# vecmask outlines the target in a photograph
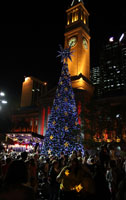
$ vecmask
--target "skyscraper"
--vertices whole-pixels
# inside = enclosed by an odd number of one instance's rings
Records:
[[[96,88],[96,90],[95,92],[97,97],[101,97],[118,96],[126,94],[126,33],[122,33],[121,35],[114,37],[110,37],[109,39],[103,47],[103,48],[99,61],[99,67],[93,68],[92,67],[91,74],[91,79]]]

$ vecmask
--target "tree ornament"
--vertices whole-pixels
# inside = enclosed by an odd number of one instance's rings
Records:
[[[73,109],[74,113],[76,111],[76,107],[74,107]]]
[[[50,141],[51,140],[54,138],[52,134],[50,137]]]
[[[75,185],[75,187],[71,188],[71,190],[75,190],[79,193],[83,188],[83,187],[80,183],[79,185]]]
[[[74,95],[71,95],[72,99],[74,98]]]
[[[64,90],[67,92],[68,90],[67,86]]]
[[[66,110],[64,113],[65,116],[68,116],[68,112]]]
[[[51,150],[49,148],[48,153],[49,154],[51,154]]]
[[[55,110],[58,110],[59,107],[57,106],[56,105]]]
[[[70,146],[69,145],[67,142],[63,145],[66,147]]]
[[[61,61],[62,63],[63,61],[64,65],[67,59],[68,58],[72,61],[71,57],[73,52],[72,50],[71,52],[71,47],[64,49],[63,48],[61,45],[59,45],[60,49],[61,50],[57,52],[60,54],[56,57],[61,57]],[[65,62],[64,61],[65,59]]]
[[[63,77],[66,79],[69,77],[65,76]]]
[[[68,169],[65,171],[65,175],[68,176],[69,176],[70,173]]]
[[[55,119],[53,122],[53,125],[57,124],[56,123]]]
[[[68,127],[66,126],[64,128],[66,132],[68,129]]]
[[[75,123],[76,127],[78,124],[76,121]]]
[[[64,99],[66,103],[68,101],[69,100],[65,97]]]

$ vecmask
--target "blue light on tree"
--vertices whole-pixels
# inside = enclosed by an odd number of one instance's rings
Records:
[[[68,69],[67,59],[68,57],[71,61],[71,57],[72,53],[70,47],[66,49],[64,49],[60,46],[59,56],[61,56],[61,62],[63,62],[63,64],[60,78],[58,84],[55,97],[51,111],[50,117],[48,123],[48,127],[46,133],[45,139],[44,140],[43,153],[47,154],[59,155],[61,151],[68,153],[70,153],[74,150],[78,150],[83,149],[83,147],[80,141],[78,141],[80,137],[79,138],[80,132],[80,128],[78,122],[78,118],[76,104],[70,76]]]

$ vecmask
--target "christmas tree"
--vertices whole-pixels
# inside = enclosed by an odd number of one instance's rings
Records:
[[[55,97],[51,111],[50,117],[48,123],[48,127],[46,133],[46,135],[44,141],[44,153],[48,154],[59,155],[61,151],[66,153],[70,153],[74,150],[78,150],[83,149],[83,147],[80,141],[78,142],[79,138],[80,128],[78,124],[78,118],[76,104],[73,90],[71,82],[71,78],[68,70],[68,66],[67,61],[66,63],[67,58],[71,59],[71,53],[70,48],[66,49],[64,49],[60,46],[59,56],[61,56],[61,62],[63,62],[62,70],[61,72],[61,76],[58,83],[58,87],[57,88]]]

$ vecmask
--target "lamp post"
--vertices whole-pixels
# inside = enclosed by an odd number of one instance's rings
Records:
[[[119,142],[118,138],[119,139],[121,139],[122,135],[122,129],[121,116],[122,115],[118,114],[116,115],[117,125],[117,141]]]
[[[4,99],[2,98],[6,95],[5,94],[4,92],[0,92],[0,111],[2,108],[2,104],[7,104],[7,101]]]

